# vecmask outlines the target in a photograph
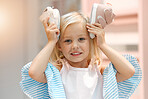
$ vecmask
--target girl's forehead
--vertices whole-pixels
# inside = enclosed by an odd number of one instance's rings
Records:
[[[63,38],[69,38],[74,37],[72,38],[83,36],[89,36],[85,33],[81,33],[83,32],[79,33],[71,34],[69,33],[68,35],[64,35]]]
[[[63,33],[64,38],[65,36],[78,35],[88,35],[87,28],[86,30],[86,25],[85,25],[82,23],[73,23],[75,24],[71,24],[68,26],[67,27]]]

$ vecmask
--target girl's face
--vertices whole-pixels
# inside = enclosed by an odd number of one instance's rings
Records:
[[[67,60],[73,63],[78,62],[86,62],[88,59],[90,44],[90,38],[88,33],[86,27],[83,27],[85,26],[81,24],[83,23],[78,22],[80,23],[75,23],[70,25],[66,28],[64,33],[61,36],[59,46],[60,46],[59,49],[63,54]]]

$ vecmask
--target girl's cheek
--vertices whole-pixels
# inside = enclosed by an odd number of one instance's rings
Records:
[[[68,46],[63,47],[65,52],[66,51],[67,51],[71,48]]]

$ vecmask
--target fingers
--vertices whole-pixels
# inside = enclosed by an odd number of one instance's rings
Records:
[[[94,34],[97,35],[102,33],[102,30],[89,29],[88,30],[89,32]]]
[[[104,30],[102,28],[101,24],[97,23],[91,24],[87,23],[86,28],[87,26],[88,32],[92,33],[96,35],[101,34]]]
[[[45,29],[49,28],[52,29],[56,29],[57,27],[55,23],[51,23],[50,25],[49,20],[49,16],[47,19],[46,17],[46,21],[45,19],[43,23]]]
[[[53,23],[52,22],[49,26],[50,29],[57,29],[57,25]]]
[[[91,24],[87,23],[87,26],[94,27],[100,27],[101,28],[102,27],[101,24],[97,23]]]
[[[102,29],[102,25],[98,23],[94,23],[93,25]]]
[[[48,25],[49,17],[47,18],[43,21],[44,28],[46,29]]]
[[[102,28],[101,24],[97,23],[91,24],[87,23],[86,26],[88,28],[92,28],[97,29],[101,28],[102,30]]]
[[[55,31],[58,36],[60,33],[59,29],[54,29],[54,33]]]

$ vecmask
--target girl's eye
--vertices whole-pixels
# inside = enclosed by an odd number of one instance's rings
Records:
[[[68,43],[72,41],[73,40],[66,40],[63,42],[68,42]]]
[[[85,40],[85,38],[80,38],[77,40],[81,41]]]

